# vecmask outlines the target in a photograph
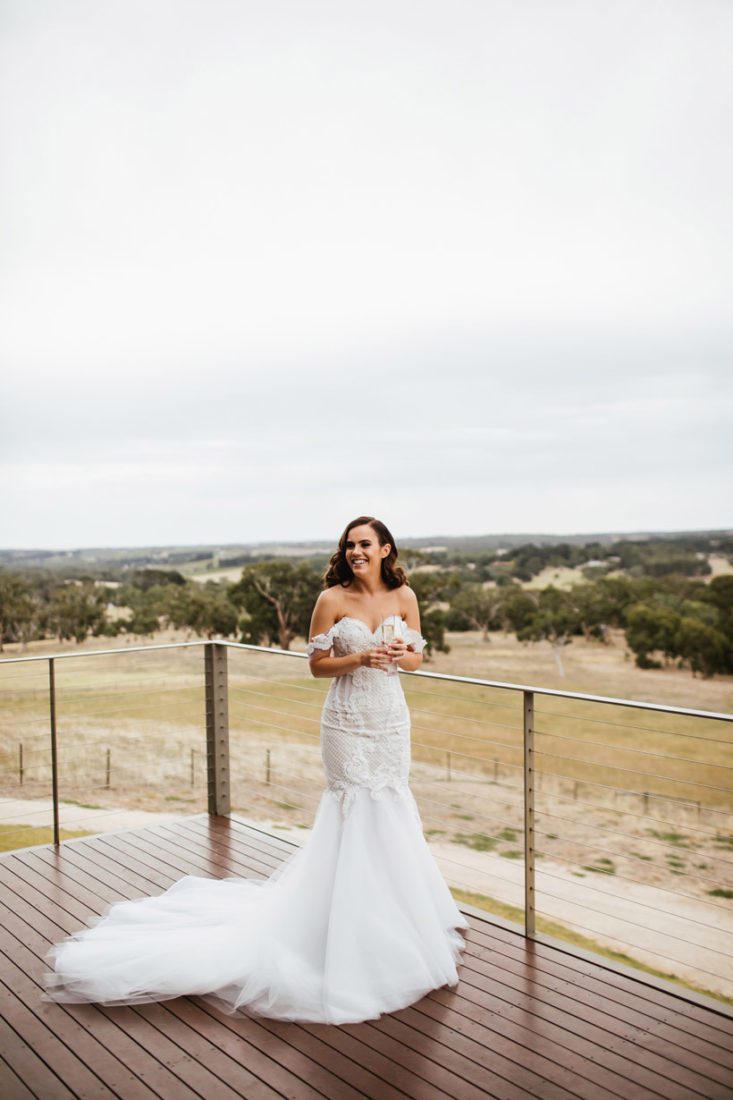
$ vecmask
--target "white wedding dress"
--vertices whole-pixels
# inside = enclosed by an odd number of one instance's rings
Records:
[[[459,931],[468,927],[445,883],[424,838],[418,810],[408,784],[410,757],[410,721],[398,671],[361,668],[332,680],[322,714],[321,747],[327,781],[309,838],[264,882],[234,877],[221,880],[185,875],[160,896],[116,902],[87,927],[47,951],[43,1000],[117,1005],[156,1001],[197,994],[227,1013],[241,1011],[270,1018],[339,1024],[363,1021],[408,1006],[433,989],[458,984],[457,964],[465,941]],[[373,633],[365,622],[348,616],[309,643],[308,651],[332,649],[336,656],[372,648],[382,641],[382,624]],[[415,649],[422,650],[425,640],[397,619],[398,630]]]

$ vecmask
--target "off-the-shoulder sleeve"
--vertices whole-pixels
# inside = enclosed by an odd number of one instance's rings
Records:
[[[329,650],[333,643],[333,638],[337,623],[326,633],[322,633],[315,636],[307,645],[307,655],[309,656],[317,650]]]
[[[417,630],[405,626],[403,635],[406,643],[410,647],[417,653],[421,653],[427,644],[426,640]]]

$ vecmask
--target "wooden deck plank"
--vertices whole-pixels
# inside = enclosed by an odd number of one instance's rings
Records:
[[[185,870],[180,859],[179,848],[171,849],[170,845],[166,844],[165,851],[167,860],[176,860],[175,864],[171,862],[166,864],[166,872],[176,872],[158,876],[168,885],[177,879]],[[393,1090],[385,1081],[377,1077],[369,1070],[365,1066],[361,1066],[358,1075],[362,1083],[376,1090],[376,1095],[383,1095],[387,1097]],[[143,858],[149,862],[154,858],[155,840],[148,833],[146,845],[135,849],[143,854]],[[347,1096],[349,1092],[350,1087],[343,1078],[336,1094]],[[328,1045],[320,1044],[326,1053],[328,1061],[332,1063],[334,1059],[334,1050],[328,1051]],[[391,1064],[386,1067],[388,1073],[395,1075],[399,1070],[398,1066]],[[234,873],[234,869],[222,863],[221,867],[229,873]],[[264,1026],[270,1026],[271,1021],[265,1021]],[[353,1079],[353,1062],[350,1075]],[[273,868],[268,866],[267,870],[268,874]],[[427,1095],[427,1091],[423,1090],[423,1095]],[[434,1093],[430,1095],[446,1095]],[[121,845],[124,841],[117,842]]]
[[[678,1085],[671,1084],[643,1065],[636,1064],[632,1058],[616,1055],[613,1045],[621,1045],[623,1040],[613,1043],[609,1035],[601,1030],[577,1026],[578,1018],[570,1019],[543,1007],[541,999],[530,1000],[526,998],[506,996],[506,988],[477,974],[463,972],[462,982],[464,995],[487,1010],[490,1027],[502,1026],[511,1037],[517,1026],[525,1028],[537,1043],[544,1038],[556,1045],[573,1074],[587,1075],[601,1086],[628,1100],[631,1096],[661,1096],[665,1098],[689,1096],[690,1092]]]
[[[126,1100],[148,1100],[156,1095],[136,1074],[110,1051],[102,1041],[84,1029],[70,1013],[56,1011],[56,1007],[40,1001],[40,986],[29,974],[27,968],[38,971],[37,960],[25,944],[10,935],[8,941],[12,954],[12,958],[0,951],[0,978],[23,1002],[36,1017],[47,1026],[52,1028],[53,1032],[84,1065],[92,1067],[96,1075],[115,1095],[124,1096]]]
[[[116,1022],[122,1017],[126,1026],[143,1046],[150,1050],[168,1066],[175,1067],[177,1072],[185,1071],[183,1078],[177,1082],[177,1090],[170,1094],[178,1099],[189,1082],[198,1090],[190,1095],[225,1097],[229,1096],[268,1097],[283,1095],[248,1073],[241,1083],[246,1092],[231,1092],[221,1078],[206,1070],[202,1073],[201,1059],[194,1058],[189,1052],[192,1043],[196,1047],[197,1037],[187,1025],[177,1028],[170,1026],[174,1021],[175,1013],[171,1013],[170,1006],[175,1002],[165,1002],[160,1005],[143,1005],[129,1008],[94,1006],[79,1006],[79,1009],[99,1009]],[[76,921],[67,918],[60,923],[60,934],[54,938],[59,939],[79,926]],[[198,1052],[205,1055],[202,1064],[209,1067],[215,1062],[211,1051]],[[217,1067],[231,1073],[231,1064]],[[235,1066],[236,1074],[241,1078],[244,1074]],[[144,1022],[153,1025],[149,1028],[141,1027]],[[160,1013],[168,1013],[169,1018]]]
[[[242,857],[233,859],[232,862],[241,869],[245,866],[243,855]],[[473,950],[470,937],[467,945],[467,949],[464,955],[464,959],[468,958]],[[621,1086],[620,1090],[621,1094],[629,1088],[628,1081]],[[208,839],[202,835],[201,839],[204,844],[208,845],[209,843]],[[600,1082],[596,1082],[595,1084],[596,1092],[601,1087]],[[548,1083],[545,1087],[546,1092],[553,1087]],[[181,825],[181,831],[186,830],[186,824]],[[237,849],[241,852],[245,850],[241,848]],[[623,1034],[624,1036],[628,1033],[624,1030]],[[531,1043],[531,1036],[528,1042]],[[521,1052],[518,1056],[521,1057]],[[498,1083],[496,1087],[499,1087]]]
[[[7,995],[8,991],[0,985],[0,1049],[4,1061],[32,1092],[35,1097],[57,1097],[61,1100],[74,1100],[74,1094],[66,1086],[55,1071],[46,1064],[25,1038],[10,1025],[9,1018],[12,1005]]]
[[[267,1075],[268,1082],[278,1089],[278,1094],[297,1097],[306,1100],[320,1096],[309,1082],[321,1078],[323,1084],[333,1089],[339,1084],[345,1098],[360,1096],[345,1080],[341,1080],[309,1059],[293,1057],[294,1053],[286,1044],[279,1044],[277,1053],[280,1060],[290,1063],[289,1067],[280,1067],[277,1060],[263,1058],[259,1047],[265,1043],[273,1055],[273,1043],[264,1039],[266,1033],[254,1023],[250,1024],[248,1033],[239,1028],[238,1038],[229,1035],[227,1026],[229,1019],[225,1014],[213,1014],[196,1002],[196,998],[183,998],[166,1002],[166,1008],[183,1020],[194,1018],[193,1026],[198,1033],[208,1033],[212,1042],[221,1041],[229,1054],[241,1054],[244,1046],[248,1047],[247,1056],[248,1065]],[[103,877],[111,873],[95,866],[97,874],[82,881],[78,869],[74,868],[71,891],[78,882],[85,889],[97,882],[103,883]],[[118,898],[140,896],[128,888],[118,890]],[[255,1096],[255,1081],[248,1086],[247,1096]],[[262,1089],[257,1089],[257,1095],[265,1095]],[[109,898],[106,891],[103,900]]]
[[[294,1095],[306,1099],[321,1095],[314,1091],[307,1082],[307,1077],[317,1072],[318,1067],[302,1061],[300,1068],[305,1077],[288,1072],[280,1073],[277,1063],[262,1058],[256,1045],[243,1043],[242,1036],[236,1043],[227,1041],[226,1029],[221,1028],[221,1020],[218,1016],[214,1031],[217,1039],[223,1040],[228,1052],[241,1054],[246,1045],[250,1048],[247,1052],[247,1063],[253,1069],[256,1065],[280,1091],[276,1093],[253,1077],[245,1082],[238,1080],[238,1086],[246,1087],[246,1096]],[[208,1014],[187,998],[165,1002],[166,1010],[177,1016],[185,1026],[192,1026],[196,1037],[203,1032],[211,1031]],[[79,885],[79,876],[76,870],[67,887],[72,894],[75,888],[85,890],[86,904],[90,904],[89,881]],[[105,892],[104,903],[91,904],[90,915],[99,913],[109,902]],[[195,1015],[195,1025],[189,1025],[185,1022]],[[129,895],[121,890],[118,895],[119,900]],[[211,1058],[207,1055],[206,1064],[211,1066]],[[289,1058],[289,1053],[286,1047],[282,1053]],[[223,1069],[230,1072],[231,1067],[224,1064]],[[190,1050],[190,1035],[188,1044]]]
[[[78,1023],[102,1042],[106,1048],[126,1064],[134,1066],[139,1075],[157,1095],[166,1100],[195,1100],[196,1094],[187,1088],[184,1082],[131,1038],[119,1020],[121,1013],[110,1010],[110,1019],[104,1014],[106,1010],[100,1005],[60,1005],[56,1008],[70,1014]],[[9,914],[5,911],[0,918],[0,925],[14,930],[16,925],[21,929],[27,948],[35,957],[35,967],[39,976],[45,967],[44,956],[49,945],[63,938],[64,930],[50,921],[37,911],[29,913],[27,904],[18,898],[15,910]]]
[[[117,1008],[92,1005],[51,1005],[40,1000],[40,979],[46,948],[106,911],[116,900],[160,894],[183,875],[266,878],[296,847],[243,821],[197,815],[171,822],[64,843],[59,853],[50,844],[0,857],[0,887],[5,893],[5,906],[0,906],[0,991],[6,1012],[0,1035],[0,1082],[19,1089],[19,1100],[34,1097],[122,1096],[126,1100],[177,1100],[291,1097],[296,1100],[377,1098],[381,1100],[484,1100],[575,1100],[728,1100],[733,1093],[733,1019],[546,944],[535,943],[472,914],[457,990],[435,990],[417,1004],[376,1021],[342,1027],[263,1020],[240,1013],[227,1017],[199,997]],[[2,1039],[14,1041],[14,1059],[2,1048]]]
[[[567,1003],[558,1005],[557,1001],[568,996],[579,1003],[573,1006],[573,1012],[581,1013],[583,1021],[590,1014],[595,1021],[608,1029],[613,1037],[607,1041],[608,1045],[625,1041],[629,1033],[640,1035],[651,1027],[660,1030],[659,1020],[622,1001],[615,1005],[615,1011],[609,1014],[607,1005],[602,1015],[597,1012],[598,997],[590,995],[575,983],[546,974],[543,984],[556,995],[555,1005],[567,1013]],[[695,1041],[678,1029],[670,1029],[667,1036],[669,1042],[667,1050],[669,1060],[675,1063],[674,1052],[678,1054],[677,1062],[690,1085],[693,1080],[688,1071],[711,1079],[706,1083],[698,1081],[697,1086],[715,1091],[715,1082],[727,1087],[730,1080],[730,1061],[721,1047],[722,1067],[716,1066],[716,1055],[712,1044]],[[188,823],[174,823],[163,828],[183,834],[187,831],[198,831],[207,849],[206,858],[219,861],[215,854],[217,842],[206,835],[200,824],[188,830]],[[507,955],[503,964],[523,982],[533,979],[525,960],[516,963]],[[230,844],[230,849],[238,852],[241,858],[235,858],[234,862],[242,866],[247,846],[241,842]],[[467,955],[473,953],[473,945],[469,943]],[[493,948],[490,953],[494,962],[497,953]],[[668,1088],[677,1089],[678,1085],[675,1080]],[[658,1068],[653,1058],[651,1068]],[[680,1041],[675,1048],[675,1037]],[[482,954],[480,946],[477,953]]]
[[[503,968],[498,971],[494,961],[469,955],[464,974],[470,970],[472,980],[475,975],[486,976],[490,982],[501,981],[504,992],[516,1004],[530,1010],[541,1003],[543,1013],[555,1015],[571,1024],[577,1034],[585,1035],[606,1049],[616,1049],[631,1037],[637,1038],[661,1025],[652,1023],[640,1013],[626,1021],[618,1019],[598,1003],[594,1006],[580,1004],[563,995],[544,982],[539,988],[532,978],[514,977],[507,979],[508,972]],[[699,1057],[687,1047],[670,1045],[668,1058],[661,1060],[645,1046],[636,1051],[633,1063],[629,1068],[629,1076],[633,1077],[642,1065],[661,1076],[669,1075],[672,1088],[684,1083],[693,1088],[699,1087],[699,1078],[704,1076],[711,1097],[725,1097],[725,1090],[720,1094],[714,1086],[714,1081],[731,1081],[733,1074],[722,1067]]]
[[[641,982],[601,969],[602,978],[585,970],[577,970],[568,963],[573,958],[555,950],[553,957],[542,953],[547,950],[544,945],[516,943],[517,935],[505,943],[500,929],[489,935],[477,925],[471,940],[496,954],[505,954],[511,959],[524,957],[525,961],[541,975],[552,975],[576,990],[575,995],[582,1003],[589,998],[603,998],[609,1010],[623,1018],[623,1008],[630,1009],[647,1017],[650,1024],[677,1020],[675,1029],[684,1041],[698,1039],[703,1042],[710,1058],[729,1068],[733,1068],[733,1027],[729,1038],[725,1033],[683,1013],[680,1007],[686,1003],[681,998],[672,1000],[668,994],[663,999],[651,999],[645,995],[647,987]],[[724,1021],[726,1017],[714,1017]]]
[[[86,1100],[108,1100],[116,1094],[58,1037],[56,1033],[25,1004],[21,995],[0,978],[0,1014],[22,1038],[27,1045],[47,1066],[52,1067],[55,1075],[61,1082],[74,1081],[74,1095]]]
[[[5,1100],[34,1100],[34,1095],[24,1081],[17,1075],[6,1061],[0,1055],[0,1096]],[[0,1025],[0,1048],[3,1043],[3,1031]]]

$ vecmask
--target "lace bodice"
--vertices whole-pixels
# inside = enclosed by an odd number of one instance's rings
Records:
[[[410,760],[410,718],[397,669],[388,671],[361,667],[332,679],[324,705],[321,722],[321,749],[328,787],[340,803],[344,814],[348,813],[357,787],[368,788],[373,798],[380,798],[388,788],[401,792],[407,791]],[[383,641],[382,622],[374,632],[362,620],[347,616],[341,619],[326,633],[317,635],[308,645],[309,655],[316,650],[333,649],[335,657],[371,649]],[[397,617],[395,621],[397,633],[417,652],[421,652],[426,643],[423,637]]]
[[[389,618],[394,618],[398,635],[404,638],[410,648],[417,652],[422,652],[427,642],[419,632],[409,627],[401,617],[389,616],[373,632],[364,621],[350,616],[342,617],[327,633],[318,634],[308,643],[307,652],[309,656],[316,650],[334,649],[335,655],[341,656],[351,652],[365,651],[383,642],[383,627]],[[357,624],[356,629],[350,624]]]

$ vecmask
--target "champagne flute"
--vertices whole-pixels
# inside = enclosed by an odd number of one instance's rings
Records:
[[[397,636],[397,616],[391,616],[382,624],[382,632],[383,642],[388,648]],[[396,663],[393,663],[389,671],[396,673],[397,671]]]

